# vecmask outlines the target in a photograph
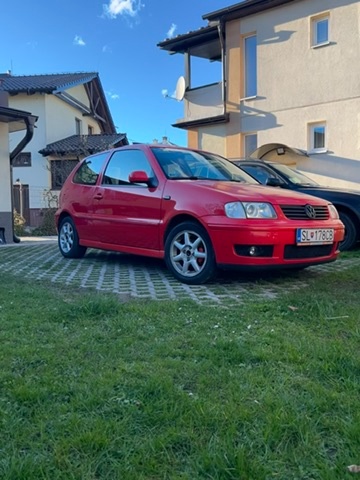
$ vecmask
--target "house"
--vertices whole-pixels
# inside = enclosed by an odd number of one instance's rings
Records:
[[[16,76],[10,73],[0,74],[1,83],[0,90],[9,94],[9,107],[30,111],[39,118],[33,138],[24,151],[17,155],[13,163],[14,196],[15,206],[20,210],[30,227],[41,226],[44,209],[53,206],[64,180],[78,161],[87,155],[110,148],[128,144],[126,134],[117,133],[98,74],[94,72],[78,72],[74,73]],[[18,140],[15,133],[11,140],[15,145]]]
[[[13,109],[8,107],[8,93],[0,91],[0,245],[6,243],[12,243],[14,239],[13,224],[12,174],[12,163],[14,159],[31,140],[34,132],[34,128],[37,118],[29,112]],[[10,151],[9,139],[14,133],[12,132],[21,132],[21,138]]]
[[[359,36],[360,0],[246,0],[202,16],[207,26],[157,43],[159,48],[173,54],[182,54],[184,58],[183,89],[184,117],[176,121],[173,126],[188,130],[188,147],[203,148],[234,159],[258,153],[258,147],[267,152],[263,157],[286,163],[289,152],[303,151],[296,158],[296,166],[321,183],[359,189],[360,171],[359,115],[360,107],[360,43],[354,40]],[[197,68],[203,67],[217,66],[215,81],[197,85],[193,82]]]

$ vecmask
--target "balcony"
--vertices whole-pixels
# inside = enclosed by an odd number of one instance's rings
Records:
[[[191,89],[186,91],[184,99],[184,119],[178,119],[173,126],[180,128],[188,128],[192,126],[213,123],[223,123],[227,121],[227,116],[225,113],[222,86],[222,82],[218,82],[216,83]]]

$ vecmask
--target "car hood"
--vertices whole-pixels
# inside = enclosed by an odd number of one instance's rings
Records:
[[[343,196],[345,195],[357,197],[358,197],[360,201],[360,191],[352,190],[337,188],[321,186],[304,186],[303,185],[299,186],[299,188],[303,192],[310,194],[317,194],[321,193],[339,195]]]
[[[323,205],[326,200],[299,192],[287,190],[260,185],[238,183],[240,182],[201,180],[181,180],[179,181],[172,181],[170,186],[168,181],[166,192],[174,194],[177,190],[184,196],[188,195],[194,198],[194,196],[213,198],[215,196],[219,198],[222,197],[226,202],[235,201],[253,201],[268,202],[274,204],[298,204],[311,203],[315,205]]]

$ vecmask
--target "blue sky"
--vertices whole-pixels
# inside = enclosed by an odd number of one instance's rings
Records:
[[[186,146],[186,132],[171,126],[178,119],[183,117],[183,103],[162,96],[165,89],[170,95],[174,92],[178,77],[184,73],[184,55],[171,55],[155,46],[162,40],[197,29],[207,24],[201,16],[238,2],[229,0],[183,0],[179,2],[172,0],[21,0],[17,2],[1,2],[1,19],[2,41],[0,45],[0,72],[11,70],[14,75],[21,75],[91,71],[98,71],[118,132],[126,133],[130,141],[147,142],[167,136],[171,142]],[[198,84],[207,84],[212,66],[206,62],[198,72]]]

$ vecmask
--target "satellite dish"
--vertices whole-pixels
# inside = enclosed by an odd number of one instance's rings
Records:
[[[186,88],[185,78],[182,76],[180,76],[177,82],[175,93],[175,97],[177,101],[182,101],[184,97]]]

